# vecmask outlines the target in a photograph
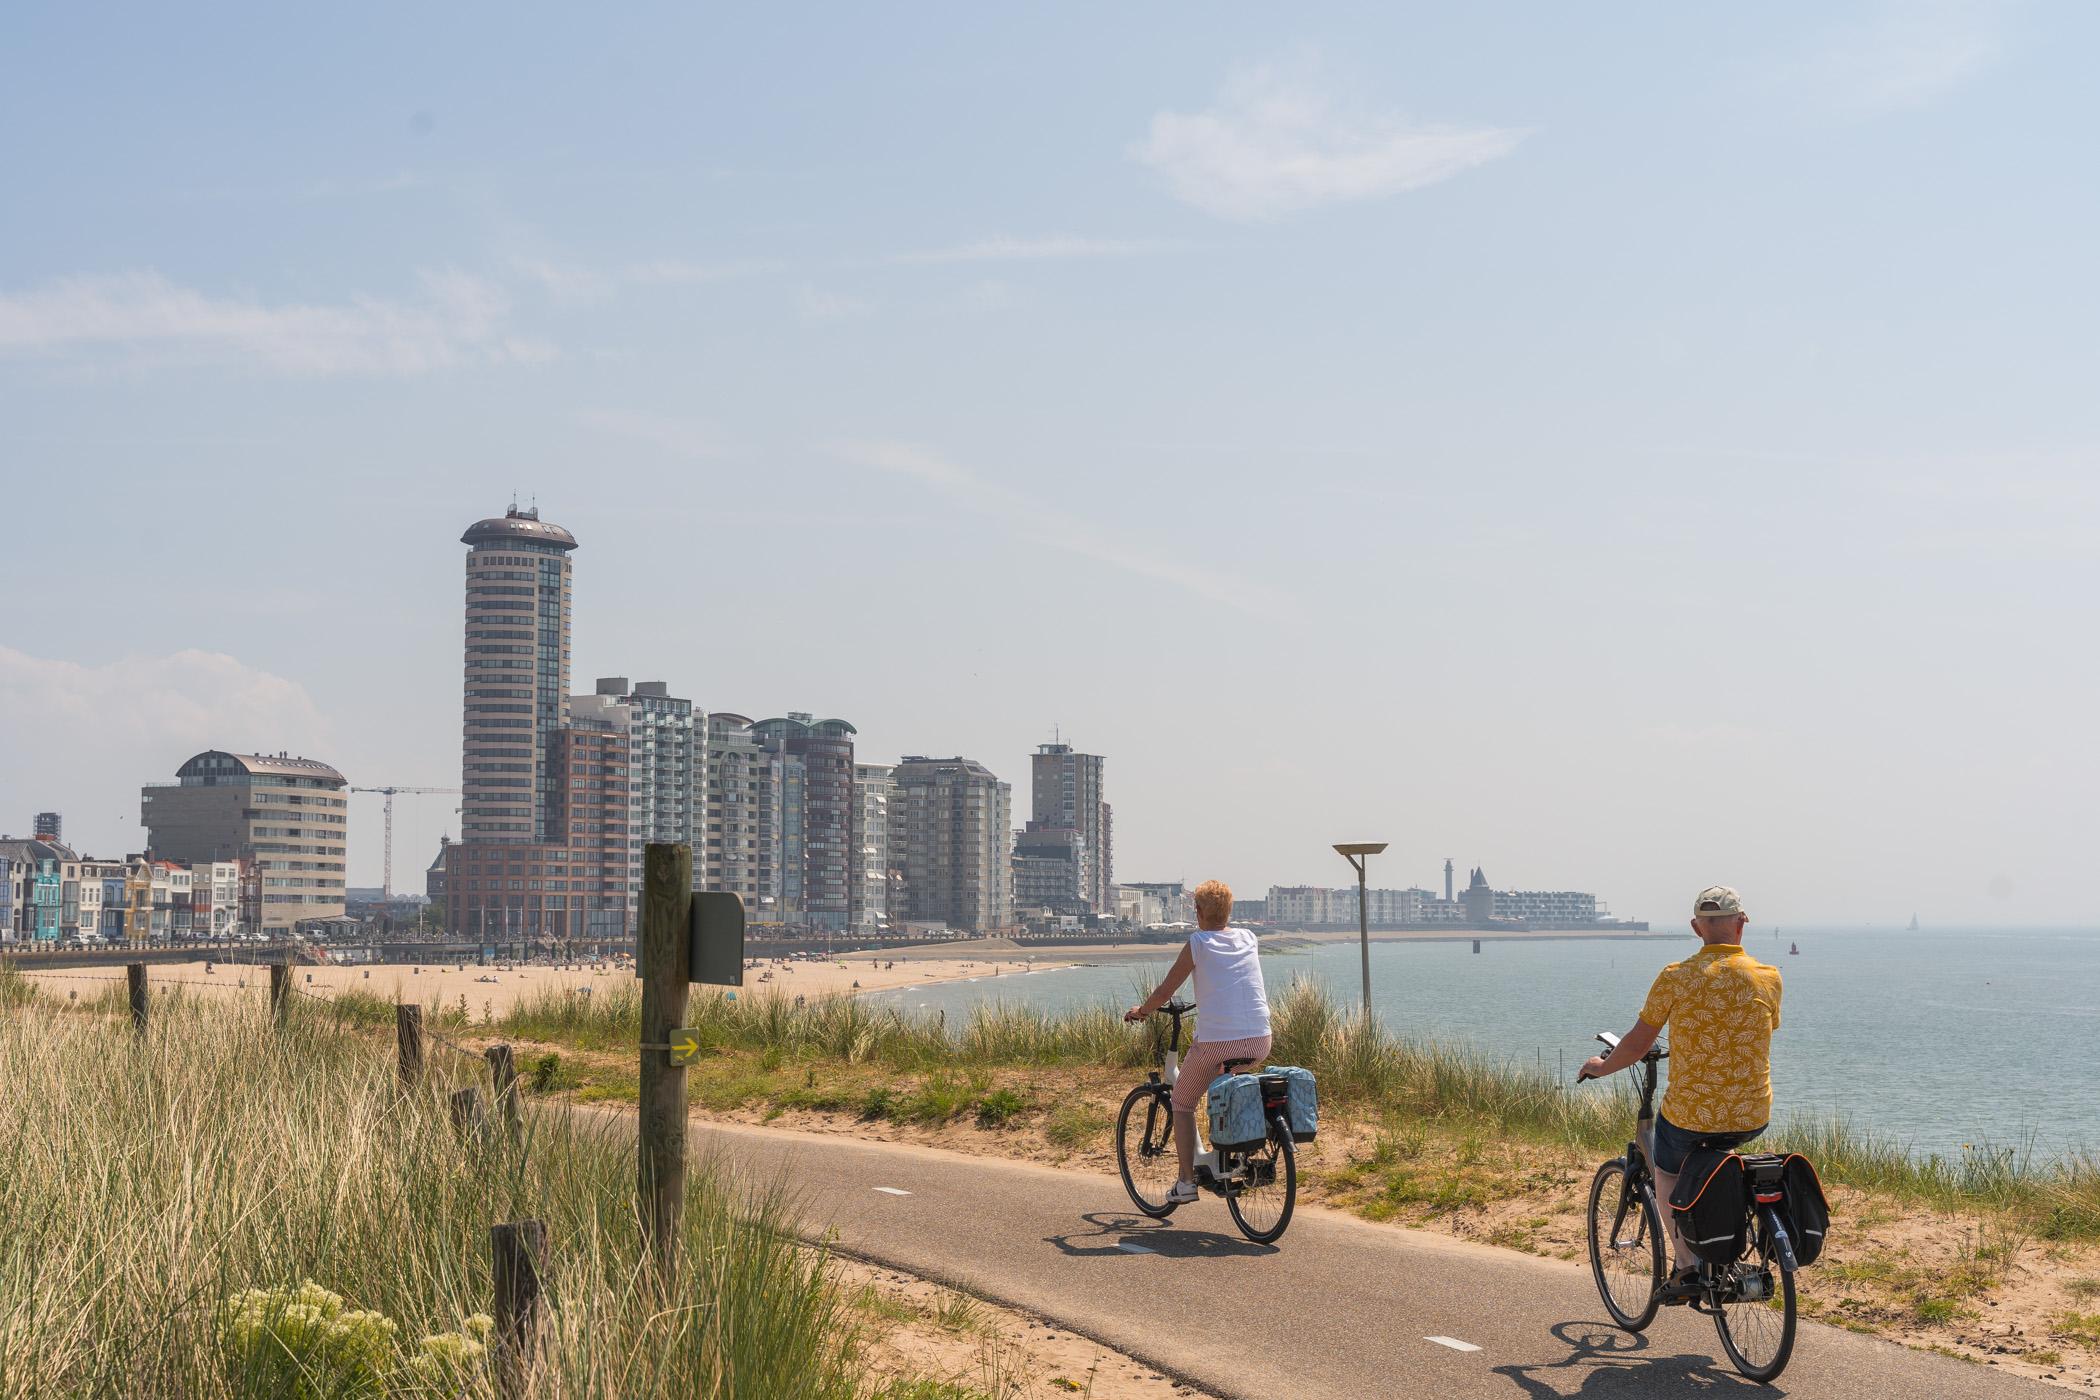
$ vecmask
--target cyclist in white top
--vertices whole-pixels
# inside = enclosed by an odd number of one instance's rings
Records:
[[[1196,1038],[1182,1064],[1172,1092],[1172,1120],[1180,1177],[1166,1198],[1170,1203],[1188,1203],[1199,1198],[1194,1178],[1195,1106],[1227,1060],[1262,1061],[1271,1049],[1270,1019],[1255,936],[1246,929],[1227,927],[1234,897],[1227,885],[1209,880],[1192,892],[1199,925],[1160,984],[1149,997],[1126,1013],[1126,1021],[1142,1022],[1162,1007],[1192,974],[1197,1012]]]

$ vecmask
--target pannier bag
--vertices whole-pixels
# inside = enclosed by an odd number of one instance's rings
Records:
[[[1271,1066],[1263,1071],[1265,1076],[1280,1076],[1288,1081],[1288,1102],[1286,1112],[1289,1129],[1294,1141],[1301,1143],[1314,1141],[1317,1130],[1317,1092],[1315,1075],[1307,1069],[1285,1066]]]
[[[1798,1154],[1788,1154],[1782,1168],[1782,1179],[1786,1222],[1797,1264],[1804,1266],[1814,1263],[1822,1250],[1829,1221],[1829,1207],[1814,1168],[1806,1158]]]
[[[1746,1240],[1748,1206],[1743,1159],[1731,1151],[1705,1148],[1690,1151],[1678,1177],[1668,1205],[1682,1237],[1700,1259],[1718,1265],[1730,1264],[1741,1256]]]
[[[1267,1131],[1259,1079],[1251,1074],[1226,1074],[1213,1080],[1207,1090],[1210,1139],[1214,1148],[1231,1151],[1245,1151],[1259,1146],[1266,1140]]]
[[[1798,1154],[1767,1153],[1746,1155],[1743,1159],[1749,1195],[1752,1203],[1772,1206],[1781,1216],[1797,1266],[1812,1264],[1821,1253],[1828,1222],[1828,1206],[1812,1164]]]

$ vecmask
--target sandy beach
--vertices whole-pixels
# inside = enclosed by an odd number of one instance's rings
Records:
[[[744,993],[778,992],[809,997],[994,978],[1014,978],[1054,968],[1103,964],[1168,965],[1180,950],[1179,942],[1065,944],[1024,947],[1002,937],[842,954],[830,959],[754,959],[744,973]],[[631,962],[624,960],[595,965],[388,964],[298,967],[293,972],[295,988],[321,997],[353,987],[397,1002],[457,1004],[462,998],[471,1014],[502,1014],[527,994],[550,986],[592,992],[636,985]],[[198,962],[151,965],[148,984],[213,992],[263,994],[269,980],[262,965]],[[57,997],[91,998],[124,980],[120,969],[25,970],[24,975]],[[1372,941],[1439,939],[1643,938],[1656,934],[1557,931],[1526,934],[1420,932],[1372,933]],[[1355,934],[1324,932],[1263,935],[1264,947],[1280,949],[1355,940]]]
[[[590,966],[415,964],[300,966],[293,970],[294,989],[322,997],[355,988],[396,1002],[455,1005],[463,998],[470,1014],[503,1013],[529,993],[551,987],[593,992],[637,986],[631,963],[623,961]],[[813,996],[1022,974],[1029,969],[1028,954],[975,954],[964,957],[904,957],[900,955],[856,954],[830,961],[761,959],[745,971],[744,991]],[[149,966],[149,987],[176,987],[203,994],[264,995],[270,975],[263,965],[200,961]],[[24,975],[51,996],[90,999],[125,981],[121,969],[82,968],[46,971],[26,970]],[[1069,960],[1036,958],[1036,968],[1068,965]]]

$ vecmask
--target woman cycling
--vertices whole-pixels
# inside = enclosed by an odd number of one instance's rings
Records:
[[[1165,1199],[1174,1205],[1198,1199],[1193,1167],[1196,1148],[1195,1111],[1197,1102],[1228,1060],[1263,1061],[1271,1048],[1270,1018],[1255,936],[1246,929],[1227,927],[1234,897],[1228,886],[1213,879],[1192,892],[1199,925],[1160,984],[1149,997],[1126,1013],[1126,1021],[1141,1022],[1157,1011],[1192,973],[1198,1014],[1195,1040],[1182,1064],[1172,1092],[1172,1123],[1180,1177]]]

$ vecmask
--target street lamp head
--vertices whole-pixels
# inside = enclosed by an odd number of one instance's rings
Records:
[[[1375,843],[1336,843],[1332,848],[1345,856],[1358,856],[1382,853],[1387,849],[1387,842]]]

